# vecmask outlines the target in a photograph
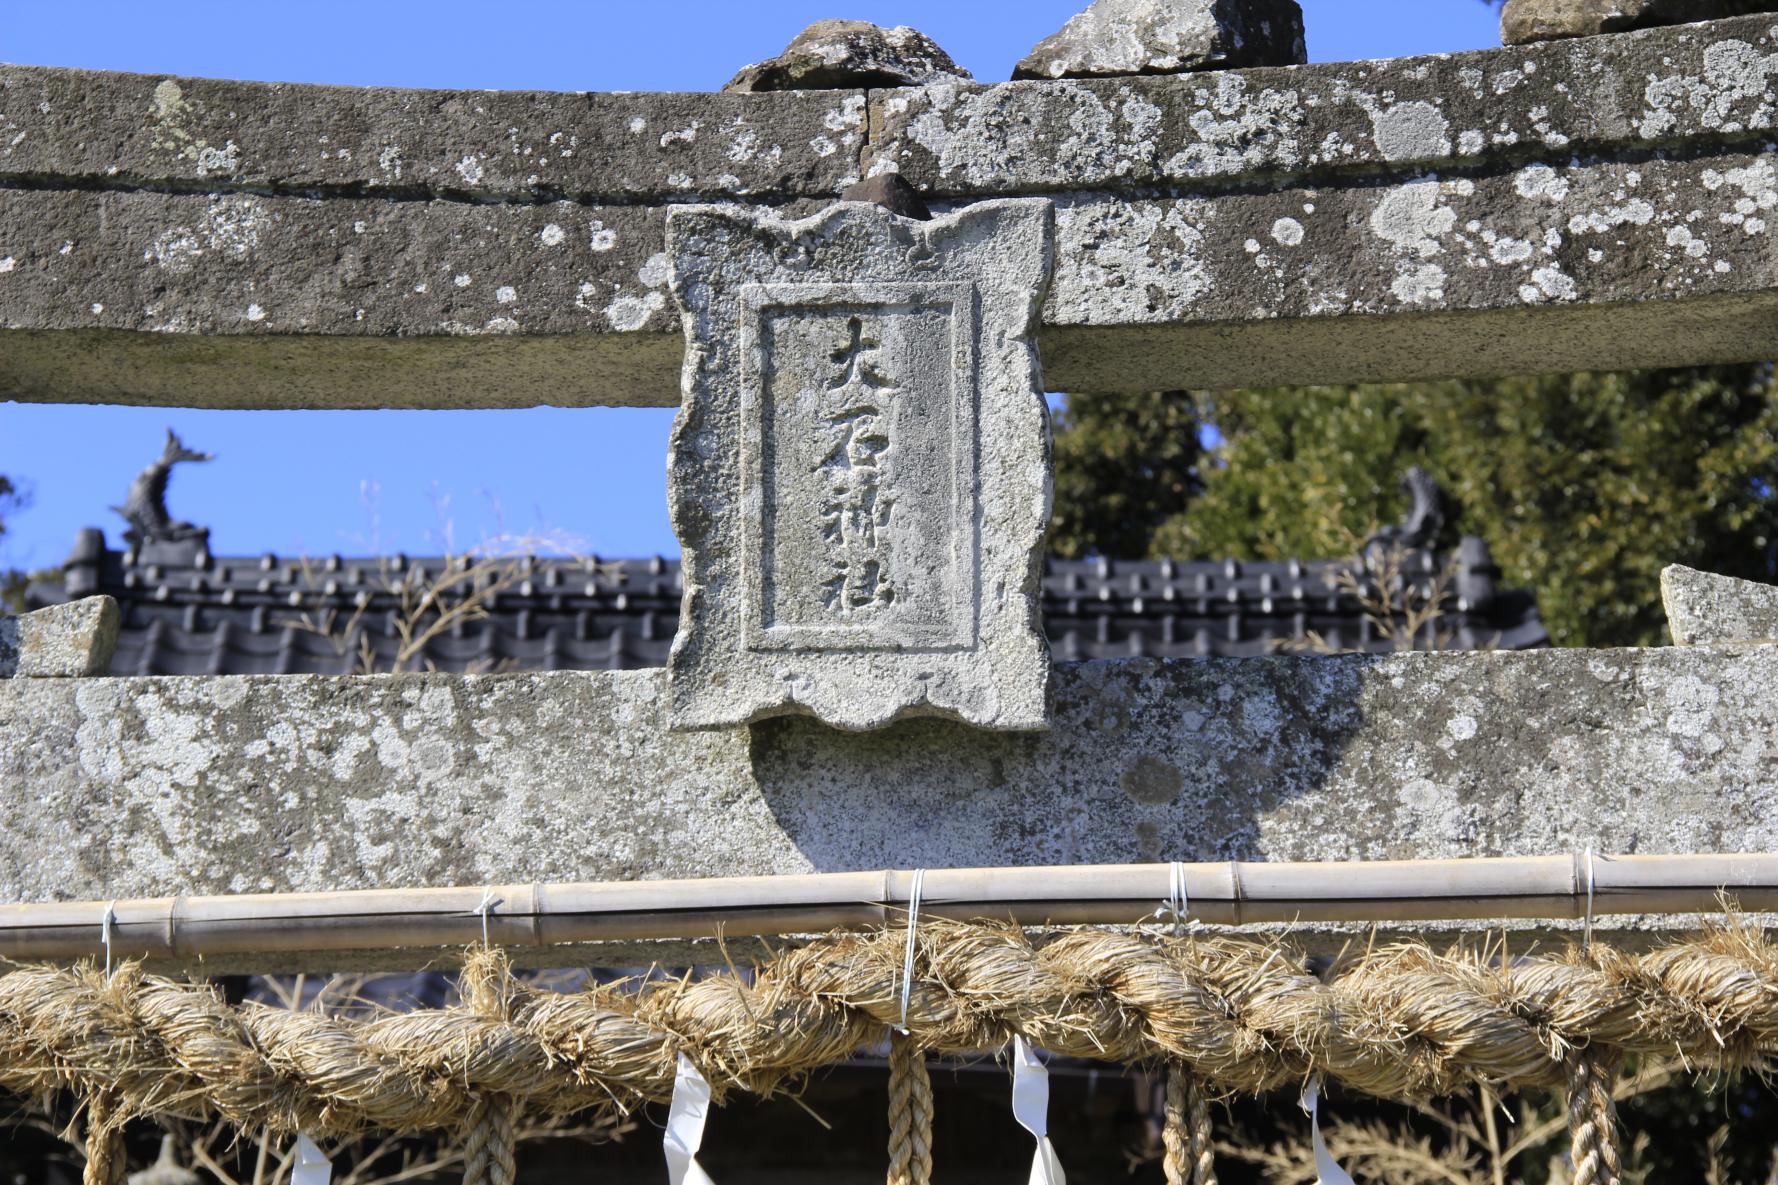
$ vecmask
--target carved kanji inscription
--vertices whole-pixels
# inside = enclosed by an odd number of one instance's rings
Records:
[[[853,286],[753,286],[744,295],[752,315],[746,327],[759,368],[745,385],[746,420],[758,423],[757,443],[743,444],[748,492],[756,487],[762,514],[749,528],[746,561],[759,617],[750,644],[757,649],[960,649],[972,644],[975,624],[975,527],[973,289],[967,284],[907,285],[867,293]]]
[[[901,434],[894,423],[900,392],[880,371],[880,325],[865,333],[867,311],[847,316],[847,340],[832,356],[840,374],[819,402],[815,440],[822,459],[810,470],[820,477],[819,519],[831,570],[822,587],[822,603],[830,614],[848,622],[887,617],[895,601],[892,444]]]

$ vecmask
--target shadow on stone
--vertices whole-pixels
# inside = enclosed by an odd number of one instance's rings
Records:
[[[1361,695],[1368,658],[1169,661],[1129,660],[1058,666],[1055,728],[1046,734],[995,734],[942,720],[908,720],[870,735],[840,733],[805,718],[779,718],[753,725],[748,751],[754,779],[773,817],[799,852],[820,872],[910,866],[950,867],[1276,858],[1275,844],[1261,842],[1263,817],[1294,799],[1316,793],[1344,763],[1348,743],[1365,721]],[[1355,822],[1328,830],[1327,857],[1347,856]]]

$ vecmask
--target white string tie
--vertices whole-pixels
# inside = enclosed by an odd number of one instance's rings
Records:
[[[1583,951],[1591,952],[1593,934],[1596,878],[1594,849],[1589,845],[1584,852],[1585,899],[1585,913],[1583,933]]]
[[[107,981],[111,980],[113,969],[113,944],[114,930],[117,918],[115,907],[116,902],[112,901],[107,906],[101,922],[101,934],[105,955],[104,970]]]
[[[1158,919],[1171,918],[1175,939],[1183,936],[1189,913],[1189,897],[1186,884],[1185,863],[1178,861],[1172,861],[1169,870],[1169,896],[1155,911],[1153,916]]]
[[[483,896],[475,911],[480,916],[482,928],[482,938],[484,950],[491,948],[489,923],[489,914],[495,907],[504,903],[503,899],[495,897],[492,888],[484,888]]]
[[[904,1036],[909,1034],[907,1023],[915,961],[918,918],[923,894],[923,880],[926,870],[922,868],[914,872],[909,898],[900,1001],[900,1018],[896,1030]]]

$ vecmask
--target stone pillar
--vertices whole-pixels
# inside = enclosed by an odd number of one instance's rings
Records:
[[[996,729],[1027,730],[1046,727],[1050,661],[1040,619],[1041,544],[1050,504],[1049,429],[1034,335],[1052,265],[1052,210],[1046,199],[984,201],[930,222],[901,216],[873,204],[843,201],[804,221],[733,207],[688,207],[669,214],[666,239],[686,335],[682,407],[670,442],[669,503],[684,555],[685,605],[669,664],[674,727],[735,725],[775,715],[808,714],[842,728],[873,729],[904,715],[941,715]]]

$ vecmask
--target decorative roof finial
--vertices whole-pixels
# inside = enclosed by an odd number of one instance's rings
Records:
[[[124,505],[110,507],[131,523],[123,536],[133,549],[140,550],[144,545],[158,543],[207,542],[209,529],[171,518],[166,505],[166,491],[173,466],[181,462],[206,462],[214,459],[214,455],[187,448],[170,428],[165,445],[159,458],[142,470],[132,482]]]
[[[1445,523],[1444,496],[1440,486],[1428,471],[1417,465],[1407,470],[1401,478],[1401,485],[1410,494],[1412,501],[1408,514],[1401,523],[1384,527],[1370,536],[1365,542],[1362,553],[1367,560],[1378,546],[1406,551],[1426,550],[1434,544]]]

